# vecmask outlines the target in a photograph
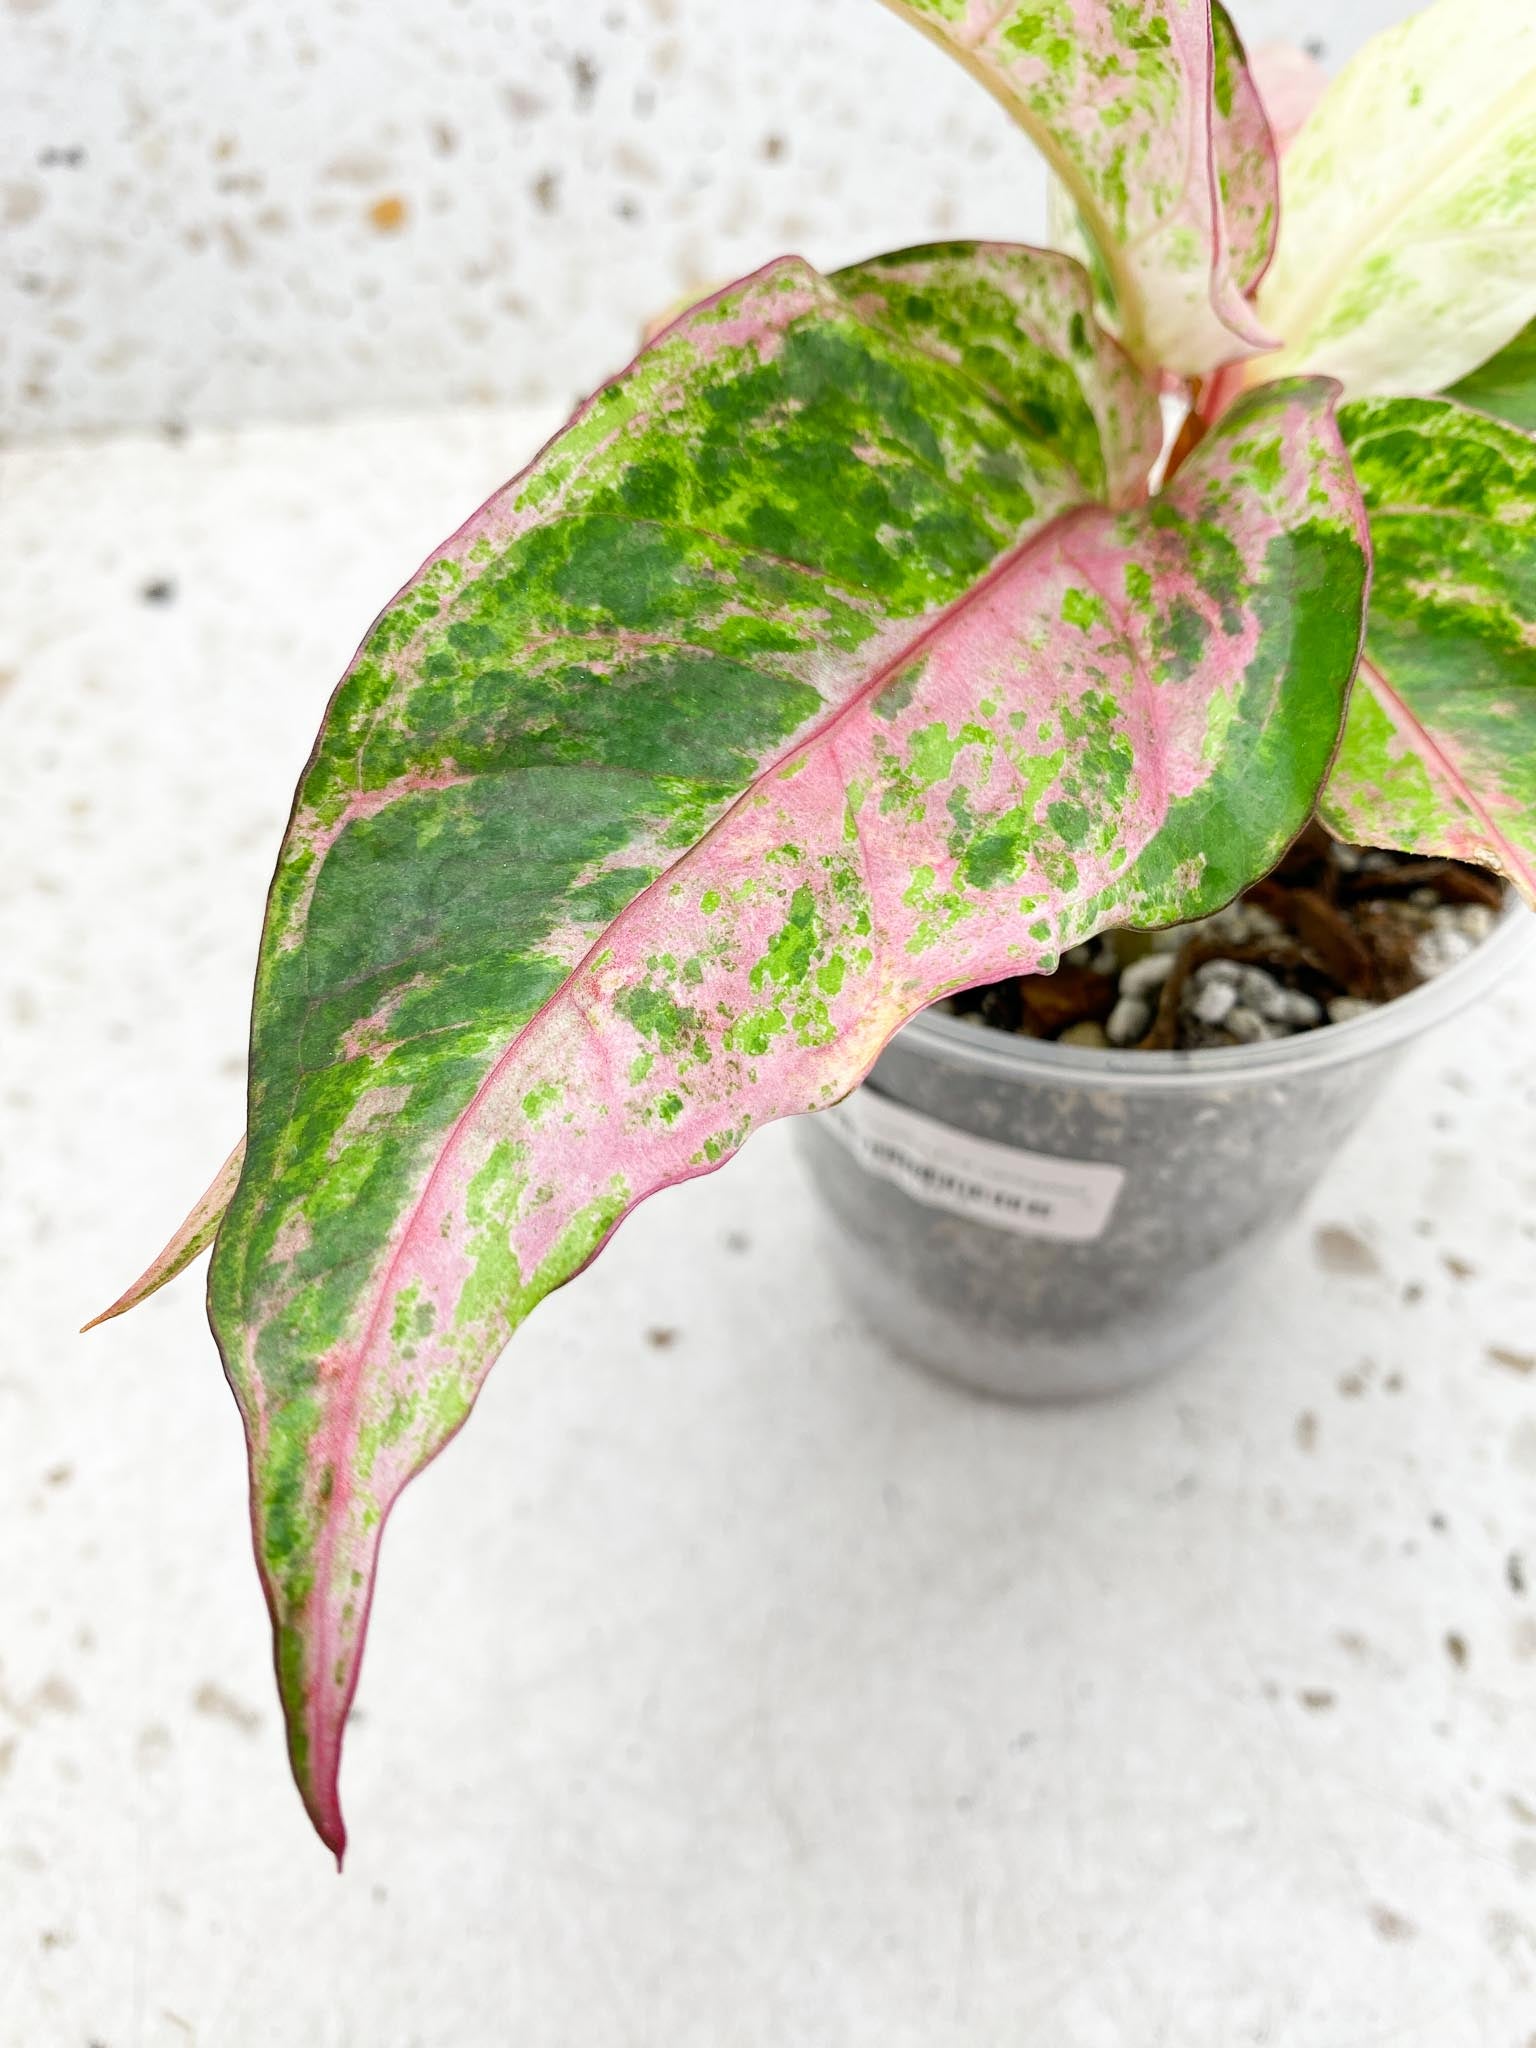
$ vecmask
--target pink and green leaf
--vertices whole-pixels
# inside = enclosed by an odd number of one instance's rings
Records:
[[[997,407],[1018,433],[1031,433],[1067,465],[1050,483],[1044,513],[1091,496],[1115,505],[1134,502],[1143,492],[1162,437],[1160,420],[1145,381],[1115,344],[1095,327],[1088,282],[1073,262],[1053,253],[1006,245],[953,244],[899,252],[846,269],[835,282],[851,310],[867,322],[898,326],[908,344],[962,369],[986,404]],[[88,1329],[127,1311],[186,1269],[211,1243],[238,1180],[245,1144],[243,1137],[192,1211],[156,1258],[119,1298],[84,1327]],[[582,415],[528,476],[517,480],[530,496],[541,489],[540,472],[558,472],[584,420]],[[379,621],[374,637],[403,604],[419,602],[417,587],[434,567],[436,556]],[[728,766],[716,798],[723,802],[738,788]],[[615,447],[605,451],[607,477],[613,479]],[[641,480],[637,474],[624,487],[632,495]],[[492,517],[505,492],[480,516]],[[1026,523],[1037,514],[1032,504],[1021,515]]]
[[[1280,40],[1258,47],[1248,61],[1249,79],[1260,100],[1278,158],[1282,160],[1327,87],[1328,77],[1321,65],[1301,48]],[[1217,418],[1245,386],[1272,374],[1262,359],[1250,367],[1247,362],[1233,362],[1214,372],[1196,398],[1196,412],[1203,423]]]
[[[1218,364],[1273,344],[1244,296],[1268,264],[1278,219],[1277,167],[1267,123],[1228,16],[1201,0],[1031,0],[886,0],[886,4],[946,48],[1009,110],[1046,156],[1085,238],[1100,291],[1101,310],[1139,361],[1153,369],[1203,375]]]
[[[150,1264],[113,1303],[82,1327],[87,1331],[128,1311],[182,1273],[212,1242],[238,1182],[245,1152],[245,1139],[241,1138],[182,1224]]]
[[[259,1556],[276,1626],[295,1768],[319,1827],[339,1847],[335,1762],[382,1518],[400,1483],[458,1426],[486,1361],[477,1342],[443,1369],[437,1294],[414,1299],[385,1283],[456,1133],[507,1056],[629,906],[648,894],[754,783],[772,774],[1026,539],[1086,502],[1139,497],[1162,434],[1151,389],[1093,322],[1088,279],[1065,257],[1004,247],[911,251],[830,280],[787,260],[695,309],[662,335],[427,563],[378,619],[335,695],[302,785],[271,890],[253,1016],[248,1155],[209,1276],[211,1314],[248,1427]],[[618,1213],[612,1194],[578,1205],[503,1300],[488,1252],[454,1316],[470,1332],[538,1295],[577,1267]],[[532,1115],[557,1073],[525,1088]]]
[[[511,1332],[651,1192],[718,1166],[767,1121],[831,1103],[856,1083],[899,1023],[948,988],[1039,965],[1108,922],[1165,923],[1213,909],[1273,861],[1316,803],[1357,654],[1366,569],[1362,520],[1323,384],[1274,386],[1235,408],[1162,499],[1134,506],[1155,433],[1151,394],[1092,325],[1080,272],[1032,252],[943,250],[865,266],[832,284],[789,262],[737,287],[672,328],[454,539],[384,613],[330,706],[273,884],[254,1009],[249,1158],[214,1252],[210,1312],[248,1428],[256,1535],[298,1785],[325,1840],[344,1845],[336,1778],[384,1520],[401,1488],[456,1431]],[[1030,376],[1033,321],[1074,370]]]
[[[1279,228],[1279,182],[1278,147],[1262,82],[1222,1],[1211,0],[1212,59],[1212,114],[1211,147],[1215,218],[1233,282],[1244,295],[1252,295],[1273,259]],[[1245,342],[1256,339],[1246,326],[1242,331]]]
[[[1327,824],[1347,839],[1424,854],[1445,854],[1495,867],[1536,903],[1536,439],[1448,399],[1378,399],[1343,407],[1341,423],[1368,510],[1375,562],[1365,651],[1339,755],[1321,806]]]

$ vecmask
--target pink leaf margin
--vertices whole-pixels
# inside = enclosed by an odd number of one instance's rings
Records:
[[[141,1274],[110,1305],[82,1326],[82,1334],[132,1309],[186,1269],[213,1240],[239,1180],[245,1152],[245,1140],[243,1135],[179,1228]]]
[[[707,1153],[741,1105],[704,1093],[665,1128],[645,1121],[646,1107],[675,1076],[664,1063],[647,1078],[642,1100],[620,1080],[639,1041],[614,1031],[617,1000],[644,958],[709,938],[696,909],[679,910],[679,899],[732,871],[745,886],[768,867],[787,815],[804,827],[841,812],[841,795],[869,764],[858,748],[881,730],[871,706],[898,678],[927,665],[915,717],[930,718],[995,662],[1018,618],[1052,617],[1065,586],[1112,588],[1126,552],[1107,511],[1068,512],[1011,554],[869,682],[858,697],[734,805],[701,842],[637,898],[498,1062],[439,1155],[376,1283],[358,1339],[321,1363],[325,1383],[356,1388],[459,1374],[471,1399],[513,1327],[511,1313],[494,1304],[463,1320],[467,1286],[490,1245],[511,1243],[519,1273],[535,1275],[558,1250],[562,1223],[624,1185],[617,1212],[552,1284],[562,1284],[589,1263],[621,1218],[651,1194],[714,1169],[739,1148],[745,1129]],[[1012,899],[944,954],[942,972],[904,965],[923,915],[898,886],[913,851],[861,838],[859,847],[893,964],[877,991],[850,990],[843,1011],[832,1005],[834,1056],[822,1050],[759,1076],[750,1127],[827,1105],[858,1084],[902,1022],[948,988],[1032,967],[1100,925],[1074,923],[1068,901],[1049,904],[1050,940],[1025,940]],[[347,1841],[337,1785],[344,1725],[356,1687],[382,1529],[402,1488],[455,1434],[469,1410],[438,1440],[405,1442],[371,1469],[366,1497],[351,1492],[359,1408],[355,1398],[337,1410],[319,1454],[339,1474],[324,1553],[317,1555],[308,1667],[318,1678],[304,1698],[306,1770],[300,1788],[319,1832],[340,1858]],[[1205,698],[1179,709],[1163,684],[1139,683],[1137,714],[1161,751],[1162,767],[1124,823],[1132,851],[1149,845],[1170,801],[1201,786]],[[783,893],[772,908],[750,913],[718,983],[707,973],[697,999],[701,1015],[743,1006],[742,962],[769,942]],[[560,1201],[521,1218],[495,1159],[508,1131],[533,1148],[538,1183],[560,1190]],[[435,1303],[434,1329],[462,1331],[446,1348],[403,1359],[390,1332],[402,1296]],[[528,1093],[558,1075],[575,1125],[529,1123]],[[1180,474],[1173,497],[1199,489],[1202,468],[1223,458],[1209,446]],[[1229,688],[1252,648],[1242,637],[1209,687]],[[580,1121],[594,1104],[614,1120],[603,1137]],[[1110,869],[1083,878],[1085,899],[1113,879]],[[772,813],[781,783],[792,793],[792,813]],[[1042,654],[1040,675],[1058,678],[1060,663]],[[639,1182],[626,1179],[639,1149],[645,1161]],[[1364,550],[1358,500],[1346,504]],[[367,1589],[360,1603],[350,1591],[360,1570]],[[273,1605],[276,1629],[294,1627]]]

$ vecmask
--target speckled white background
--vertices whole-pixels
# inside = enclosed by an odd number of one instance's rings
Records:
[[[839,1304],[831,1255],[782,1129],[761,1134],[727,1173],[644,1206],[583,1283],[543,1306],[489,1382],[473,1426],[409,1494],[393,1524],[344,1781],[355,1849],[338,1881],[287,1783],[246,1519],[240,1433],[191,1277],[84,1341],[74,1326],[142,1262],[239,1128],[250,969],[271,856],[323,701],[375,606],[616,359],[657,296],[798,244],[820,261],[948,228],[1030,233],[1039,186],[993,110],[866,0],[778,0],[761,26],[741,0],[553,8],[237,0],[0,0],[7,424],[63,438],[8,453],[0,499],[0,1434],[0,2048],[1373,2048],[1536,2048],[1536,956],[1481,1010],[1413,1055],[1224,1334],[1134,1401],[1038,1414],[977,1402],[898,1370]],[[1245,6],[1244,25],[1354,37],[1390,6]],[[227,428],[210,419],[350,407],[379,418]]]
[[[20,434],[478,402],[571,401],[626,359],[640,323],[660,307],[793,249],[826,267],[884,247],[955,233],[1034,239],[1043,229],[1042,174],[1028,146],[981,90],[873,0],[307,0],[0,0],[0,431]],[[1319,38],[1331,63],[1405,8],[1402,0],[1246,0],[1233,8],[1248,38]]]
[[[343,1783],[354,1845],[338,1881],[287,1780],[246,1515],[240,1427],[203,1317],[199,1271],[86,1339],[74,1327],[139,1266],[239,1129],[250,969],[270,860],[320,705],[374,605],[549,421],[469,409],[437,416],[140,436],[12,450],[0,512],[0,759],[0,1955],[0,2048],[1536,2048],[1536,954],[1491,1001],[1415,1053],[1222,1334],[1136,1399],[1058,1411],[1007,1410],[902,1371],[839,1305],[832,1249],[780,1127],[757,1135],[727,1171],[644,1204],[581,1283],[543,1304],[490,1377],[472,1424],[409,1492],[391,1526]]]

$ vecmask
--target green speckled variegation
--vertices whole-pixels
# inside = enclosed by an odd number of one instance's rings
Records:
[[[403,1487],[457,1431],[507,1339],[647,1195],[725,1163],[757,1128],[843,1097],[906,1018],[949,990],[1053,966],[1064,949],[1111,925],[1164,926],[1213,912],[1270,867],[1316,808],[1348,838],[1495,863],[1536,902],[1536,456],[1532,316],[1536,311],[1536,0],[1446,0],[1369,47],[1301,124],[1285,163],[1289,212],[1275,269],[1275,135],[1228,15],[1210,0],[886,0],[964,62],[1044,147],[1093,262],[992,243],[910,250],[825,277],[787,258],[685,313],[435,553],[381,613],[333,696],[298,790],[268,901],[253,1008],[247,1136],[171,1243],[108,1314],[142,1300],[214,1237],[209,1313],[247,1431],[254,1531],[296,1781],[320,1835],[341,1855],[340,1760],[385,1522]],[[1205,378],[1157,495],[1161,378]],[[1269,72],[1281,131],[1295,133],[1311,89],[1293,62]],[[1275,367],[1334,370],[1360,393],[1456,387],[1442,398],[1366,397],[1335,419],[1336,382]]]
[[[1223,249],[1232,280],[1243,294],[1252,293],[1269,267],[1277,241],[1279,224],[1279,177],[1277,145],[1267,109],[1239,34],[1221,0],[1211,0],[1210,13],[1212,37],[1211,150],[1218,246]]]
[[[1001,245],[953,244],[897,252],[840,273],[841,303],[824,280],[813,280],[817,304],[899,331],[910,374],[903,390],[914,409],[929,401],[923,380],[938,383],[952,412],[954,381],[943,366],[963,369],[974,442],[967,455],[978,484],[974,506],[932,476],[918,493],[911,480],[946,461],[949,442],[913,413],[898,424],[907,437],[905,495],[921,522],[897,557],[888,558],[881,527],[893,510],[890,451],[843,453],[855,483],[840,511],[841,579],[892,606],[901,579],[908,609],[945,602],[965,580],[944,557],[962,534],[964,567],[983,562],[995,542],[1085,497],[1122,505],[1142,493],[1162,435],[1149,386],[1095,325],[1088,282],[1075,264],[1056,255]],[[648,532],[633,515],[663,511],[670,475],[643,448],[631,467],[631,437],[674,401],[667,379],[678,347],[607,388],[519,483],[528,519],[536,506],[543,524],[568,503],[552,482],[595,468],[610,528],[589,527],[598,554],[616,516],[626,537]],[[709,780],[683,773],[666,848],[652,844],[659,828],[649,805],[639,814],[636,858],[657,865],[737,792],[755,764],[753,730],[739,752],[727,730],[713,753]],[[160,1255],[94,1323],[127,1311],[185,1269],[211,1242],[240,1172],[243,1139]],[[789,646],[781,709],[771,714],[766,685],[756,680],[744,716],[762,720],[763,743],[780,741],[818,708],[814,627],[835,622],[812,590],[809,639]],[[693,650],[657,651],[651,673],[687,690],[680,706],[663,697],[645,700],[644,715],[658,722],[649,750],[664,757],[669,719],[706,708],[723,675],[739,687],[748,671],[728,663],[704,669]],[[359,661],[392,630],[464,575],[458,534],[385,611]],[[835,384],[842,339],[828,326],[796,375],[815,378],[824,403]],[[766,503],[749,509],[751,530],[794,551],[793,513]],[[571,961],[586,924],[578,919],[534,979],[540,987]],[[768,274],[783,304],[810,287],[804,267],[784,263]],[[850,645],[873,633],[874,609],[854,594]],[[471,577],[494,562],[477,527]],[[706,502],[735,490],[735,471],[713,478]],[[706,572],[717,582],[731,570],[730,551]],[[796,487],[814,495],[822,478],[801,474]],[[722,627],[726,655],[740,621]],[[1005,457],[989,452],[988,439],[1009,444]],[[1037,443],[1027,458],[1016,446],[1023,435]],[[915,350],[937,358],[931,367],[911,360]],[[801,402],[791,387],[781,397],[785,408]],[[608,866],[619,873],[627,856],[613,853]],[[479,516],[496,516],[505,492]],[[720,321],[700,318],[704,332],[718,331]],[[826,488],[840,484],[828,467]]]
[[[1365,569],[1362,519],[1321,382],[1271,386],[1235,409],[1162,498],[1135,508],[1156,436],[1149,390],[1092,325],[1082,273],[1031,251],[940,249],[863,267],[830,284],[794,261],[775,266],[679,322],[459,534],[382,615],[336,696],[303,783],[271,895],[255,997],[248,1158],[213,1256],[210,1311],[249,1430],[257,1539],[297,1780],[324,1839],[343,1845],[336,1775],[383,1523],[402,1486],[457,1429],[509,1334],[648,1193],[721,1164],[762,1124],[844,1095],[902,1021],[947,988],[1042,964],[1107,922],[1165,923],[1212,909],[1272,862],[1309,813],[1332,751],[1358,648]]]
[[[974,245],[903,253],[829,281],[788,259],[699,307],[663,334],[427,563],[377,620],[334,698],[302,784],[271,890],[254,1003],[247,1157],[210,1271],[210,1314],[248,1425],[259,1558],[273,1614],[295,1771],[319,1828],[339,1848],[336,1765],[383,1517],[403,1481],[459,1426],[495,1348],[536,1299],[577,1270],[647,1183],[628,1145],[669,1131],[689,1100],[674,1061],[684,1030],[727,1068],[773,1028],[772,974],[728,1055],[722,1014],[667,992],[664,944],[651,974],[591,1013],[571,974],[616,956],[615,920],[642,901],[665,906],[669,872],[756,782],[780,768],[1030,538],[1085,503],[1139,498],[1162,431],[1150,386],[1093,323],[1089,280],[1063,256]],[[460,1171],[512,1053],[545,1016],[573,1044],[588,1034],[604,1071],[597,1096],[562,1057],[520,1082],[516,1117],[466,1179]],[[526,1178],[523,1123],[562,1134],[576,1114],[599,1116],[617,1148],[596,1176]],[[724,1157],[753,1116],[745,1102],[699,1137],[690,1111],[688,1145]],[[416,1282],[426,1201],[452,1193],[459,1206]],[[509,1235],[513,1214],[537,1219],[538,1245]],[[684,987],[703,988],[703,954],[690,947]]]
[[[1514,428],[1448,400],[1383,399],[1349,404],[1340,417],[1369,513],[1375,561],[1366,647],[1339,757],[1325,793],[1323,816],[1334,830],[1358,842],[1482,862],[1497,867],[1536,903],[1536,441]]]
[[[1053,208],[1053,229],[1076,250],[1078,228],[1099,287],[1100,308],[1138,360],[1157,368],[1195,375],[1270,344],[1244,294],[1263,272],[1273,247],[1277,215],[1277,172],[1270,131],[1225,9],[1202,0],[948,0],[885,0],[951,52],[1005,105],[1041,148],[1058,180],[1064,204]]]
[[[1249,369],[1251,378],[1317,370],[1340,378],[1350,396],[1428,392],[1451,383],[1501,347],[1536,311],[1536,6],[1529,0],[1438,0],[1436,4],[1369,42],[1327,90],[1285,156],[1282,171],[1282,229],[1274,262],[1257,295],[1258,314],[1285,347]]]
[[[1364,521],[1322,380],[1269,385],[1234,406],[1161,497],[1145,498],[1161,432],[1152,387],[1093,322],[1087,276],[1060,255],[960,245],[906,252],[825,279],[790,259],[730,289],[672,326],[433,557],[379,618],[335,695],[299,790],[270,895],[254,1000],[247,1150],[213,1253],[209,1311],[248,1430],[255,1531],[296,1778],[320,1833],[341,1853],[338,1766],[384,1522],[403,1485],[455,1433],[512,1330],[651,1192],[721,1164],[763,1123],[839,1099],[908,1016],[951,987],[1039,967],[1107,923],[1167,924],[1214,909],[1272,863],[1317,802],[1358,653],[1366,575]],[[218,1184],[132,1298],[187,1257],[219,1208]]]

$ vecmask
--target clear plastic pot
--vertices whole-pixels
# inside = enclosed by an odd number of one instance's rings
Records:
[[[1000,1396],[1031,1401],[1102,1395],[1157,1375],[1185,1356],[1226,1313],[1249,1271],[1369,1106],[1406,1046],[1499,982],[1532,940],[1536,918],[1516,905],[1469,958],[1414,992],[1360,1018],[1281,1040],[1191,1053],[1099,1050],[1028,1040],[928,1011],[898,1034],[854,1098],[797,1126],[813,1184],[831,1219],[838,1280],[858,1312],[896,1352],[936,1373]]]

